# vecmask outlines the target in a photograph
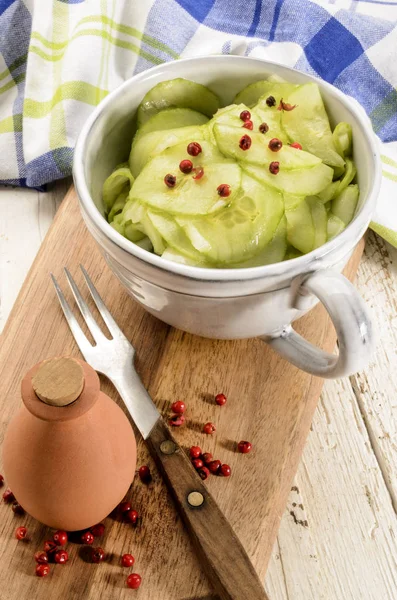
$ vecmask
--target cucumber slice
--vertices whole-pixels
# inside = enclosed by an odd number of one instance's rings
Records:
[[[130,222],[126,222],[124,228],[124,236],[128,239],[133,242],[137,242],[143,239],[144,239],[145,235],[143,232],[138,229]]]
[[[137,118],[139,127],[143,125],[148,119],[161,110],[172,107],[185,108],[189,108],[202,113],[210,117],[217,111],[220,105],[219,98],[210,90],[206,87],[198,83],[181,78],[178,78],[161,82],[152,88],[144,97],[138,108]]]
[[[345,122],[340,122],[335,128],[333,132],[333,140],[337,151],[343,159],[346,156],[351,156],[352,152],[352,129],[351,125]]]
[[[170,108],[161,111],[155,114],[138,129],[136,136],[141,136],[154,131],[159,131],[175,129],[177,128],[191,126],[200,126],[206,124],[209,119],[201,113],[188,108]]]
[[[248,109],[251,114],[251,120],[253,124],[253,131],[258,131],[262,121],[256,112],[252,109],[249,110],[245,104],[241,104],[237,105],[233,105],[220,109],[209,122],[207,126],[208,136],[208,140],[216,145],[216,141],[214,133],[214,127],[219,124],[237,128],[242,132],[241,135],[245,133],[250,134],[250,131],[243,127],[243,122],[240,118],[240,113]]]
[[[283,261],[285,257],[287,247],[286,234],[287,228],[285,215],[283,215],[277,228],[272,240],[264,249],[252,258],[239,264],[230,265],[231,268],[246,268],[260,266],[277,263]]]
[[[116,215],[122,212],[128,198],[129,190],[124,190],[126,191],[121,192],[114,203],[108,216],[108,222],[111,223]]]
[[[187,257],[173,248],[169,247],[162,253],[162,258],[174,262],[191,266],[197,266],[203,268],[213,268],[213,265],[207,262],[199,255],[201,258],[197,261]]]
[[[234,104],[244,104],[251,109],[255,105],[264,94],[274,86],[273,82],[266,80],[261,80],[251,84],[246,87],[235,96],[234,100]]]
[[[317,199],[324,204],[328,202],[334,198],[337,195],[340,182],[338,181],[333,181],[323,190],[317,195]]]
[[[214,212],[231,203],[240,194],[241,171],[237,163],[224,158],[216,147],[207,142],[200,142],[203,151],[196,157],[189,156],[186,151],[186,142],[166,150],[151,160],[144,168],[135,181],[130,193],[130,199],[134,199],[157,210],[161,210],[173,214],[203,215]],[[180,172],[179,167],[180,161],[187,158],[192,160],[194,168],[201,166],[204,170],[204,176],[198,180],[194,180],[192,174],[185,175]],[[226,198],[222,198],[218,195],[217,188],[220,184],[227,182],[231,188],[231,195]],[[176,184],[174,188],[168,188],[164,182],[164,176],[169,173],[176,176]]]
[[[122,192],[127,190],[128,192],[134,180],[134,178],[129,168],[128,163],[123,163],[118,165],[108,178],[105,181],[103,185],[103,199],[105,207],[109,212],[116,200]]]
[[[153,224],[150,218],[147,213],[143,217],[140,224],[143,232],[150,240],[153,246],[154,252],[161,256],[166,248],[166,245],[162,237],[156,228]]]
[[[192,141],[200,141],[204,139],[206,131],[204,127],[192,126],[173,129],[151,132],[141,136],[136,137],[133,142],[129,159],[129,163],[132,174],[137,177],[147,163],[154,157],[159,154],[167,148],[171,147],[184,141],[188,143]]]
[[[303,253],[307,253],[314,249],[315,234],[312,214],[309,205],[304,199],[298,202],[290,203],[287,196],[285,196],[285,214],[287,222],[287,242]]]
[[[346,166],[344,174],[342,179],[337,183],[339,183],[336,194],[337,195],[341,194],[353,180],[356,174],[356,168],[354,163],[350,159],[346,158]]]
[[[279,190],[290,194],[294,194],[303,196],[310,195],[316,195],[332,182],[333,170],[329,167],[321,163],[309,169],[282,170],[276,175],[271,174],[267,166],[263,167],[246,163],[241,163],[241,167],[249,174],[256,179]]]
[[[298,257],[303,256],[303,253],[298,250],[292,246],[289,246],[287,249],[284,260],[291,260]]]
[[[280,169],[295,169],[310,168],[321,163],[321,159],[309,153],[295,149],[285,144],[277,153],[268,148],[269,138],[263,134],[238,128],[220,124],[214,125],[214,133],[218,148],[226,156],[236,160],[253,164],[269,166],[270,162],[277,160],[280,164]],[[251,139],[251,147],[247,150],[242,150],[239,145],[240,139],[246,133]]]
[[[328,118],[317,83],[308,83],[300,86],[288,95],[288,102],[297,107],[290,111],[282,111],[281,123],[290,138],[300,143],[304,149],[314,154],[323,160],[327,164],[334,167],[342,167],[344,163],[343,158],[339,155],[335,146]]]
[[[327,240],[329,241],[330,240],[340,233],[345,229],[345,224],[339,217],[335,216],[331,212],[328,218],[327,229]]]
[[[195,248],[213,262],[228,265],[234,262],[239,262],[258,253],[270,242],[283,215],[283,200],[281,194],[269,187],[262,185],[245,174],[242,179],[242,194],[230,205],[214,216],[197,219],[177,218],[177,222],[184,228],[190,240]]]
[[[152,223],[162,237],[170,247],[197,263],[201,262],[203,259],[200,253],[194,248],[182,227],[178,225],[174,218],[163,213],[156,213],[148,210],[148,215]]]
[[[125,228],[124,223],[118,223],[118,222],[113,220],[110,224],[117,232],[124,236],[125,230]]]
[[[353,184],[344,189],[332,202],[332,213],[340,219],[347,225],[350,223],[354,216],[356,209],[358,201],[359,195],[359,189],[357,184]]]
[[[314,229],[314,241],[313,250],[321,246],[326,243],[327,239],[327,228],[328,214],[324,204],[315,197],[309,197],[305,200],[310,208]]]

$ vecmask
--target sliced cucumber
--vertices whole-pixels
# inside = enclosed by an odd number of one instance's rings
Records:
[[[267,166],[262,167],[245,163],[241,163],[242,168],[253,177],[260,181],[272,186],[281,191],[302,196],[311,195],[316,195],[331,183],[333,172],[331,168],[321,163],[309,169],[287,170],[280,170],[277,175],[271,174]]]
[[[277,263],[284,260],[287,248],[286,234],[287,228],[285,215],[283,215],[278,226],[271,242],[260,252],[250,259],[241,263],[230,265],[231,268],[244,268],[260,266]]]
[[[111,223],[116,215],[122,212],[128,198],[129,190],[129,189],[120,193],[113,205],[110,212],[108,216],[108,222]]]
[[[122,163],[116,167],[116,168],[106,180],[103,185],[103,201],[108,212],[111,209],[116,200],[123,191],[129,190],[134,180],[134,178],[129,168],[128,163]]]
[[[281,122],[283,127],[291,139],[300,143],[304,149],[314,154],[323,160],[327,164],[334,167],[342,167],[344,163],[343,158],[339,155],[335,146],[327,114],[323,102],[318,85],[314,83],[309,83],[300,86],[288,95],[288,103],[297,106],[293,110],[287,111],[282,111],[282,115]]]
[[[243,127],[244,122],[240,119],[240,114],[244,111],[248,110],[247,106],[243,104],[233,105],[220,109],[209,122],[207,126],[208,136],[208,140],[215,144],[217,143],[214,134],[214,127],[219,124],[238,128],[241,132],[241,136],[245,133],[250,134],[251,131]],[[258,131],[262,121],[254,109],[250,109],[251,116],[251,120],[253,124],[253,131]]]
[[[199,219],[177,218],[178,223],[183,226],[194,247],[214,262],[221,264],[227,263],[240,262],[260,252],[271,240],[283,214],[283,200],[281,194],[269,187],[264,186],[245,174],[242,179],[242,194],[230,206],[225,208],[216,215]]]
[[[332,202],[332,213],[340,219],[347,225],[350,223],[354,216],[358,202],[359,194],[358,184],[353,184],[345,188]]]
[[[352,160],[346,157],[346,166],[344,174],[342,179],[337,183],[339,183],[336,194],[338,195],[342,193],[352,181],[356,174],[356,169],[355,165]]]
[[[234,100],[234,104],[244,104],[251,109],[267,91],[271,89],[274,85],[274,83],[267,80],[261,80],[251,84],[246,87],[236,95]]]
[[[303,253],[298,250],[292,246],[289,246],[287,249],[284,260],[291,260],[298,257],[303,256]]]
[[[154,131],[159,131],[168,130],[191,126],[201,126],[208,122],[209,118],[201,113],[188,108],[168,108],[170,109],[165,109],[155,114],[138,129],[136,136],[141,136]]]
[[[285,196],[285,214],[287,222],[287,242],[303,253],[309,253],[314,247],[315,234],[312,214],[309,205],[305,200],[289,204],[287,196]]]
[[[339,217],[335,216],[331,212],[328,218],[327,229],[327,240],[329,241],[330,240],[340,233],[345,229],[345,224]]]
[[[166,211],[171,214],[203,215],[214,212],[231,203],[240,194],[241,171],[239,166],[233,161],[224,158],[216,147],[207,142],[200,142],[203,151],[196,157],[191,157],[186,153],[186,142],[170,148],[154,158],[146,165],[135,181],[130,193],[130,197],[157,210]],[[201,179],[193,180],[193,173],[186,175],[180,172],[179,165],[180,161],[187,158],[192,160],[194,168],[202,166],[204,170],[204,175]],[[231,193],[228,198],[221,198],[217,191],[219,185],[226,182],[230,185]],[[172,188],[167,187],[164,182],[165,174],[172,174],[176,176],[176,185]]]
[[[152,88],[144,97],[138,109],[138,126],[142,126],[148,119],[161,110],[172,107],[185,108],[189,108],[202,113],[210,117],[217,111],[220,105],[219,99],[213,92],[203,85],[181,78],[178,78],[162,82]]]
[[[145,234],[136,227],[130,222],[130,221],[125,223],[124,232],[124,236],[128,239],[133,242],[137,242],[145,238]]]
[[[166,245],[164,240],[156,228],[153,224],[147,212],[143,217],[140,224],[143,232],[150,240],[153,246],[154,252],[157,254],[162,255],[165,249],[166,249]]]
[[[269,166],[270,162],[277,160],[280,164],[280,169],[293,169],[310,168],[321,163],[321,159],[309,153],[295,149],[285,144],[277,153],[269,149],[269,138],[260,133],[256,133],[253,131],[246,131],[243,129],[220,124],[214,125],[214,134],[219,150],[226,156],[236,160],[252,164]],[[242,150],[239,145],[241,139],[244,134],[248,134],[251,140],[251,147],[247,150]]]
[[[178,225],[174,218],[164,213],[156,213],[149,210],[148,215],[154,226],[170,247],[187,257],[196,262],[201,262],[203,259],[200,253],[194,248],[182,227]]]
[[[210,268],[214,266],[209,263],[202,257],[198,260],[194,260],[184,255],[173,248],[169,247],[168,246],[162,255],[162,258],[174,262],[191,266],[197,266],[203,268]]]
[[[323,190],[317,195],[318,200],[322,202],[324,204],[328,202],[334,198],[337,195],[340,182],[338,181],[333,181]]]
[[[333,138],[336,149],[342,158],[346,156],[351,156],[352,152],[352,129],[351,125],[345,122],[338,123],[333,132]]]
[[[324,204],[315,197],[310,197],[305,200],[310,208],[313,222],[314,230],[314,239],[313,250],[321,246],[326,243],[327,239],[327,228],[328,214]]]
[[[185,141],[186,144],[192,141],[202,141],[205,137],[205,127],[193,126],[167,130],[150,132],[142,136],[135,138],[133,142],[129,159],[129,163],[132,174],[137,177],[144,167],[151,159],[159,154],[167,148]]]

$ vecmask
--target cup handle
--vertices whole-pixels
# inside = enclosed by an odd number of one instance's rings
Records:
[[[323,303],[332,321],[337,333],[339,349],[339,355],[332,355],[315,346],[306,340],[294,330],[291,324],[285,326],[277,335],[263,336],[262,339],[287,360],[302,370],[317,376],[331,379],[350,375],[366,367],[370,359],[374,344],[371,321],[365,304],[352,284],[342,275],[331,270],[315,271],[297,281],[293,282],[298,289],[294,304],[296,308],[302,307],[305,295],[314,294]]]

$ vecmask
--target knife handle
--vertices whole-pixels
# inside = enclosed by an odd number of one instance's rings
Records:
[[[269,600],[248,556],[229,523],[208,491],[183,450],[174,439],[164,420],[160,417],[147,440],[148,446],[174,499],[179,512],[189,533],[194,546],[202,561],[209,579],[221,600]]]

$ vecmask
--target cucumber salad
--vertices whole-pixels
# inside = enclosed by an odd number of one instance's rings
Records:
[[[355,181],[356,168],[352,160],[352,130],[348,123],[341,122],[332,130],[317,83],[293,84],[272,76],[265,80],[255,82],[239,92],[230,106],[221,107],[217,96],[203,85],[181,78],[159,83],[145,95],[137,111],[137,128],[128,162],[118,165],[103,185],[103,199],[108,221],[115,230],[132,242],[171,261],[207,268],[234,268],[258,266],[295,258],[320,246],[341,232],[354,217],[360,191]]]

